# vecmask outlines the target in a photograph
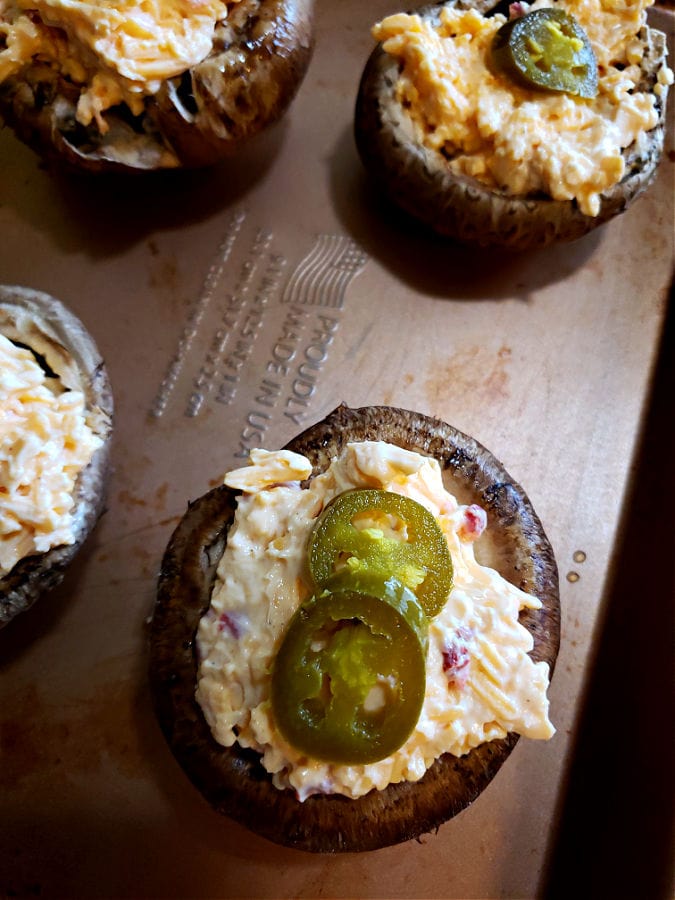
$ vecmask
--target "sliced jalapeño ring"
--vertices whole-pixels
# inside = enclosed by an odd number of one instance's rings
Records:
[[[526,87],[555,92],[563,92],[585,98],[595,98],[598,88],[598,68],[595,53],[587,35],[573,16],[560,9],[542,8],[510,20],[500,28],[495,36],[492,48],[492,59],[497,69],[505,73],[508,77]]]
[[[320,515],[309,538],[308,559],[311,576],[317,586],[322,586],[337,573],[367,573],[383,581],[392,576],[415,593],[427,615],[433,617],[443,608],[452,587],[452,562],[446,538],[432,513],[414,499],[396,493],[374,489],[356,489],[339,494]]]
[[[427,619],[414,594],[393,578],[384,583],[373,579],[369,593],[352,590],[325,591],[303,604],[291,620],[272,667],[270,700],[274,719],[281,734],[292,747],[312,758],[338,764],[366,764],[386,758],[402,746],[415,727],[422,707],[426,686]]]

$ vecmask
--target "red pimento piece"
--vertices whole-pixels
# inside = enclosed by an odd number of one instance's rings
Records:
[[[519,18],[525,15],[527,11],[526,5],[517,1],[512,3],[509,6],[509,20]]]
[[[448,679],[449,686],[460,688],[467,682],[470,657],[468,642],[471,637],[471,632],[463,626],[456,630],[454,637],[445,643],[442,649],[443,669]]]
[[[219,632],[228,631],[235,639],[239,639],[243,632],[242,625],[235,615],[231,613],[223,612],[218,619],[218,628]]]
[[[466,507],[464,511],[464,518],[458,530],[459,537],[466,541],[475,541],[483,532],[487,525],[487,514],[480,506],[473,504]]]

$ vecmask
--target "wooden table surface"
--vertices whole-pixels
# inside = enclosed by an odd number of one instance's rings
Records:
[[[106,359],[116,398],[116,432],[107,512],[62,586],[0,633],[0,891],[10,896],[229,897],[532,897],[538,892],[564,798],[565,780],[617,544],[617,535],[664,321],[673,265],[673,136],[655,184],[626,214],[574,245],[521,255],[459,249],[423,234],[385,208],[365,182],[351,137],[351,115],[360,72],[370,49],[369,24],[397,7],[391,0],[320,2],[316,51],[305,82],[288,116],[244,157],[209,171],[124,183],[51,176],[9,133],[0,133],[0,283],[29,285],[57,296],[84,320]],[[342,401],[350,405],[391,404],[437,416],[478,438],[527,490],[554,547],[561,576],[563,642],[549,697],[557,734],[548,744],[521,740],[501,772],[474,805],[424,840],[368,854],[325,858],[274,847],[210,810],[176,765],[153,717],[148,696],[144,631],[162,551],[187,502],[208,490],[249,446],[277,447]],[[660,11],[654,17],[672,33],[672,14]]]

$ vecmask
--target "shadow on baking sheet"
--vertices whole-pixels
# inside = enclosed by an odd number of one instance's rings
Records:
[[[43,163],[36,167],[34,154],[10,136],[3,135],[2,140],[12,141],[10,158],[13,166],[10,176],[2,186],[1,203],[12,207],[18,215],[40,231],[46,233],[63,252],[85,252],[94,257],[105,257],[121,253],[154,231],[184,228],[236,203],[264,179],[277,156],[286,134],[287,124],[282,120],[251,140],[245,149],[216,165],[202,169],[103,175],[45,170]]]
[[[52,633],[58,625],[59,620],[66,614],[71,600],[78,592],[78,583],[86,570],[89,560],[95,553],[99,534],[95,531],[86,540],[77,554],[76,563],[69,566],[61,583],[37,597],[30,607],[25,608],[19,613],[0,630],[0,679],[30,646]]]
[[[373,257],[402,281],[421,293],[441,298],[466,300],[514,298],[525,300],[536,290],[549,283],[561,281],[584,265],[597,248],[602,238],[602,228],[571,244],[562,244],[530,252],[517,252],[499,248],[471,248],[438,236],[392,205],[369,181],[358,156],[350,127],[341,134],[329,163],[330,192],[335,212],[347,232]]]
[[[170,755],[153,716],[142,655],[102,660],[91,683],[83,687],[81,696],[62,705],[46,698],[39,680],[19,685],[0,717],[3,746],[10,748],[6,765],[0,767],[0,794],[36,796],[43,792],[46,800],[41,814],[10,800],[11,831],[0,843],[0,897],[58,896],[63,897],[208,897],[213,895],[212,872],[202,879],[192,854],[217,858],[226,847],[228,853],[254,864],[264,853],[269,866],[281,861],[274,848],[210,809],[191,786]],[[149,770],[160,785],[168,806],[114,803],[120,782],[136,781],[141,793]],[[232,897],[234,889],[223,872],[220,885]],[[162,847],[168,864],[156,864],[157,847]],[[95,796],[106,799],[102,808],[90,801]]]
[[[670,305],[649,409],[636,462],[604,608],[605,616],[589,686],[582,710],[568,778],[568,788],[561,807],[557,838],[552,849],[540,896],[554,900],[571,897],[672,898],[674,872],[672,847],[675,834],[675,768],[672,761],[675,744],[675,713],[673,693],[673,635],[675,631],[675,531],[673,527],[675,436],[675,290],[671,290]]]

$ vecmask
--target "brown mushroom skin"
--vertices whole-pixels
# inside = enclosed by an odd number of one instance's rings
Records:
[[[236,508],[236,493],[223,485],[190,504],[169,543],[162,564],[155,607],[149,631],[149,671],[156,712],[167,741],[184,771],[214,808],[273,842],[307,851],[329,853],[371,850],[412,839],[435,829],[469,805],[490,782],[517,742],[517,735],[486,743],[460,758],[446,754],[436,761],[419,782],[394,784],[354,800],[338,795],[314,795],[300,803],[292,790],[277,790],[254,752],[235,746],[225,748],[216,742],[195,699],[198,670],[195,636],[199,620],[208,606],[217,567]],[[290,442],[287,448],[308,456],[313,465],[313,476],[323,471],[348,441],[383,440],[437,458],[447,484],[468,502],[480,502],[487,511],[491,537],[490,559],[507,578],[542,599],[543,609],[522,611],[521,621],[534,637],[533,660],[545,660],[553,671],[561,634],[557,568],[552,549],[526,495],[488,451],[471,438],[437,420],[388,406],[350,409],[343,405]]]
[[[83,390],[94,430],[104,442],[80,474],[75,486],[75,504],[73,510],[73,542],[22,558],[6,575],[0,577],[0,628],[7,625],[14,617],[28,609],[45,593],[58,585],[103,512],[113,426],[113,395],[105,364],[93,340],[81,322],[59,301],[44,293],[18,286],[0,286],[0,332],[11,340],[20,342],[43,357],[50,369],[70,387]]]
[[[626,166],[623,180],[602,194],[599,216],[583,215],[575,201],[561,201],[541,196],[513,196],[487,187],[475,179],[452,172],[445,157],[415,140],[411,119],[395,97],[399,64],[378,45],[370,55],[362,76],[356,103],[354,129],[357,148],[368,175],[393,203],[439,234],[469,244],[502,246],[514,250],[525,250],[545,246],[554,242],[576,240],[627,209],[653,180],[663,151],[665,123],[665,89],[661,97],[654,95],[659,122],[639,146],[633,145],[624,151]],[[645,27],[639,35],[647,44],[639,90],[652,92],[667,51],[664,33]],[[445,3],[423,8],[416,13],[437,22],[442,6],[474,7],[484,14],[495,5],[491,0],[478,0],[474,3],[451,0]]]
[[[94,124],[85,128],[76,121],[75,112],[79,90],[38,61],[0,84],[0,119],[47,162],[71,169],[93,172],[136,172],[210,165],[234,153],[285,113],[305,76],[313,47],[313,0],[243,0],[232,9],[228,18],[217,26],[211,55],[182,75],[164,82],[157,95],[147,98],[143,115],[134,118],[123,105],[103,114],[111,130],[102,136]]]

